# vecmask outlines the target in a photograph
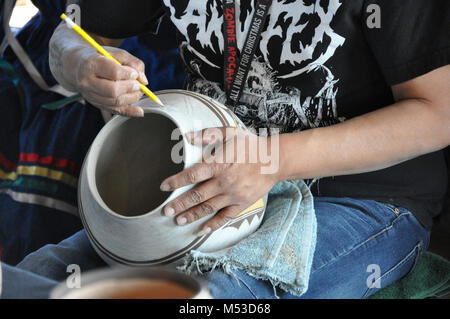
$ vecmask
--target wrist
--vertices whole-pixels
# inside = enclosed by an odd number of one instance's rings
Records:
[[[267,148],[266,152],[269,156],[269,164],[267,164],[268,168],[270,165],[270,170],[271,178],[275,184],[285,180],[289,179],[289,152],[287,142],[288,134],[282,134],[278,135],[275,135],[268,138]],[[266,171],[270,171],[267,168]]]
[[[277,176],[278,182],[285,181],[283,180],[288,180],[290,175],[289,170],[289,160],[288,162],[289,152],[287,142],[288,134],[280,134],[279,137],[278,147],[279,159],[279,168]]]
[[[258,148],[260,164],[260,174],[266,175],[273,185],[276,184],[282,180],[280,158],[280,152],[281,154],[280,145],[280,135],[276,135],[263,138],[266,140],[265,143],[260,143]]]
[[[301,179],[306,178],[307,173],[302,170],[307,165],[299,165],[300,162],[306,164],[303,156],[308,152],[305,148],[304,137],[302,131],[297,133],[293,133],[281,134],[279,137],[279,171],[277,175],[278,181],[282,181],[292,179]]]

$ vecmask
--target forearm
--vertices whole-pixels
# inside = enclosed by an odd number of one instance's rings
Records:
[[[426,101],[417,99],[402,101],[390,106],[347,121],[343,123],[329,127],[313,129],[297,133],[280,135],[280,180],[291,179],[302,179],[363,173],[377,170],[392,166],[412,158],[441,149],[448,145],[450,141],[450,113],[447,105],[433,105]]]
[[[75,32],[67,27],[65,23],[61,23],[56,29],[49,43],[49,63],[51,71],[56,80],[65,88],[71,91],[77,91],[77,80],[75,75],[70,71],[83,59],[80,59],[81,49],[91,48],[89,44],[84,40]],[[102,45],[105,45],[118,47],[124,40],[115,40],[103,38],[90,34],[94,39]]]

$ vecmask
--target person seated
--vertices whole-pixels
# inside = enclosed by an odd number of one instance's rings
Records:
[[[381,271],[379,284],[384,287],[408,274],[427,249],[433,217],[440,209],[446,189],[447,174],[442,149],[450,144],[450,40],[448,36],[450,8],[448,1],[317,1],[228,1],[224,4],[216,1],[87,1],[80,0],[82,24],[123,66],[118,65],[100,55],[63,24],[57,28],[51,41],[50,62],[54,76],[67,89],[79,92],[93,105],[116,114],[135,117],[144,116],[141,108],[132,105],[142,97],[136,80],[149,84],[144,75],[145,66],[139,59],[118,48],[122,39],[144,32],[155,31],[161,15],[167,15],[177,28],[180,47],[188,74],[186,89],[207,95],[227,105],[250,128],[250,133],[238,129],[219,148],[226,148],[229,139],[263,139],[269,144],[275,134],[279,140],[279,168],[274,174],[260,174],[261,163],[201,163],[166,179],[161,185],[161,190],[168,191],[190,184],[198,185],[165,206],[164,213],[175,218],[179,228],[207,215],[215,214],[202,227],[204,233],[212,232],[262,197],[281,181],[320,179],[311,187],[317,224],[317,242],[307,291],[299,296],[283,290],[275,292],[270,282],[254,278],[243,270],[235,271],[237,281],[220,269],[204,274],[214,298],[366,298],[376,291],[368,283],[370,265],[377,265]],[[19,267],[49,278],[64,269],[65,263],[78,263],[83,271],[93,268],[92,253],[85,234],[81,233],[57,246],[48,247],[25,260]],[[51,258],[52,249],[68,255],[54,269],[37,269]],[[257,134],[264,128],[269,134]]]

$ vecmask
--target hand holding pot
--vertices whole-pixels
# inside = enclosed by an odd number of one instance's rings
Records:
[[[187,134],[188,141],[193,144],[208,146],[209,151],[202,161],[183,171],[164,180],[160,187],[162,191],[171,191],[192,184],[199,184],[165,206],[164,213],[168,216],[176,216],[177,225],[184,225],[189,224],[205,216],[217,213],[214,217],[208,220],[202,227],[201,234],[206,234],[218,229],[266,194],[279,180],[278,169],[269,172],[263,169],[267,163],[263,163],[261,154],[270,155],[272,161],[271,166],[278,168],[278,151],[271,137],[259,137],[246,130],[227,127],[229,128],[213,128]]]

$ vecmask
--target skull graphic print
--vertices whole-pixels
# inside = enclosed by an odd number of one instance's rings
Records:
[[[262,128],[268,128],[270,132],[293,132],[311,128],[336,124],[341,120],[338,115],[336,101],[339,81],[326,63],[344,43],[345,39],[334,31],[331,24],[341,5],[340,0],[274,0],[268,15],[255,57],[253,59],[242,96],[234,111],[248,127],[256,132]],[[223,3],[219,0],[188,0],[178,1],[164,0],[165,4],[171,8],[171,19],[181,34],[180,51],[189,71],[188,89],[210,96],[222,103],[226,103],[227,99],[223,87],[223,73],[224,37],[222,32],[223,22]],[[256,0],[236,0],[236,31],[238,48],[242,50],[253,14]],[[314,89],[303,90],[302,85],[294,85],[306,81],[302,77],[309,78],[313,76],[320,79]]]

